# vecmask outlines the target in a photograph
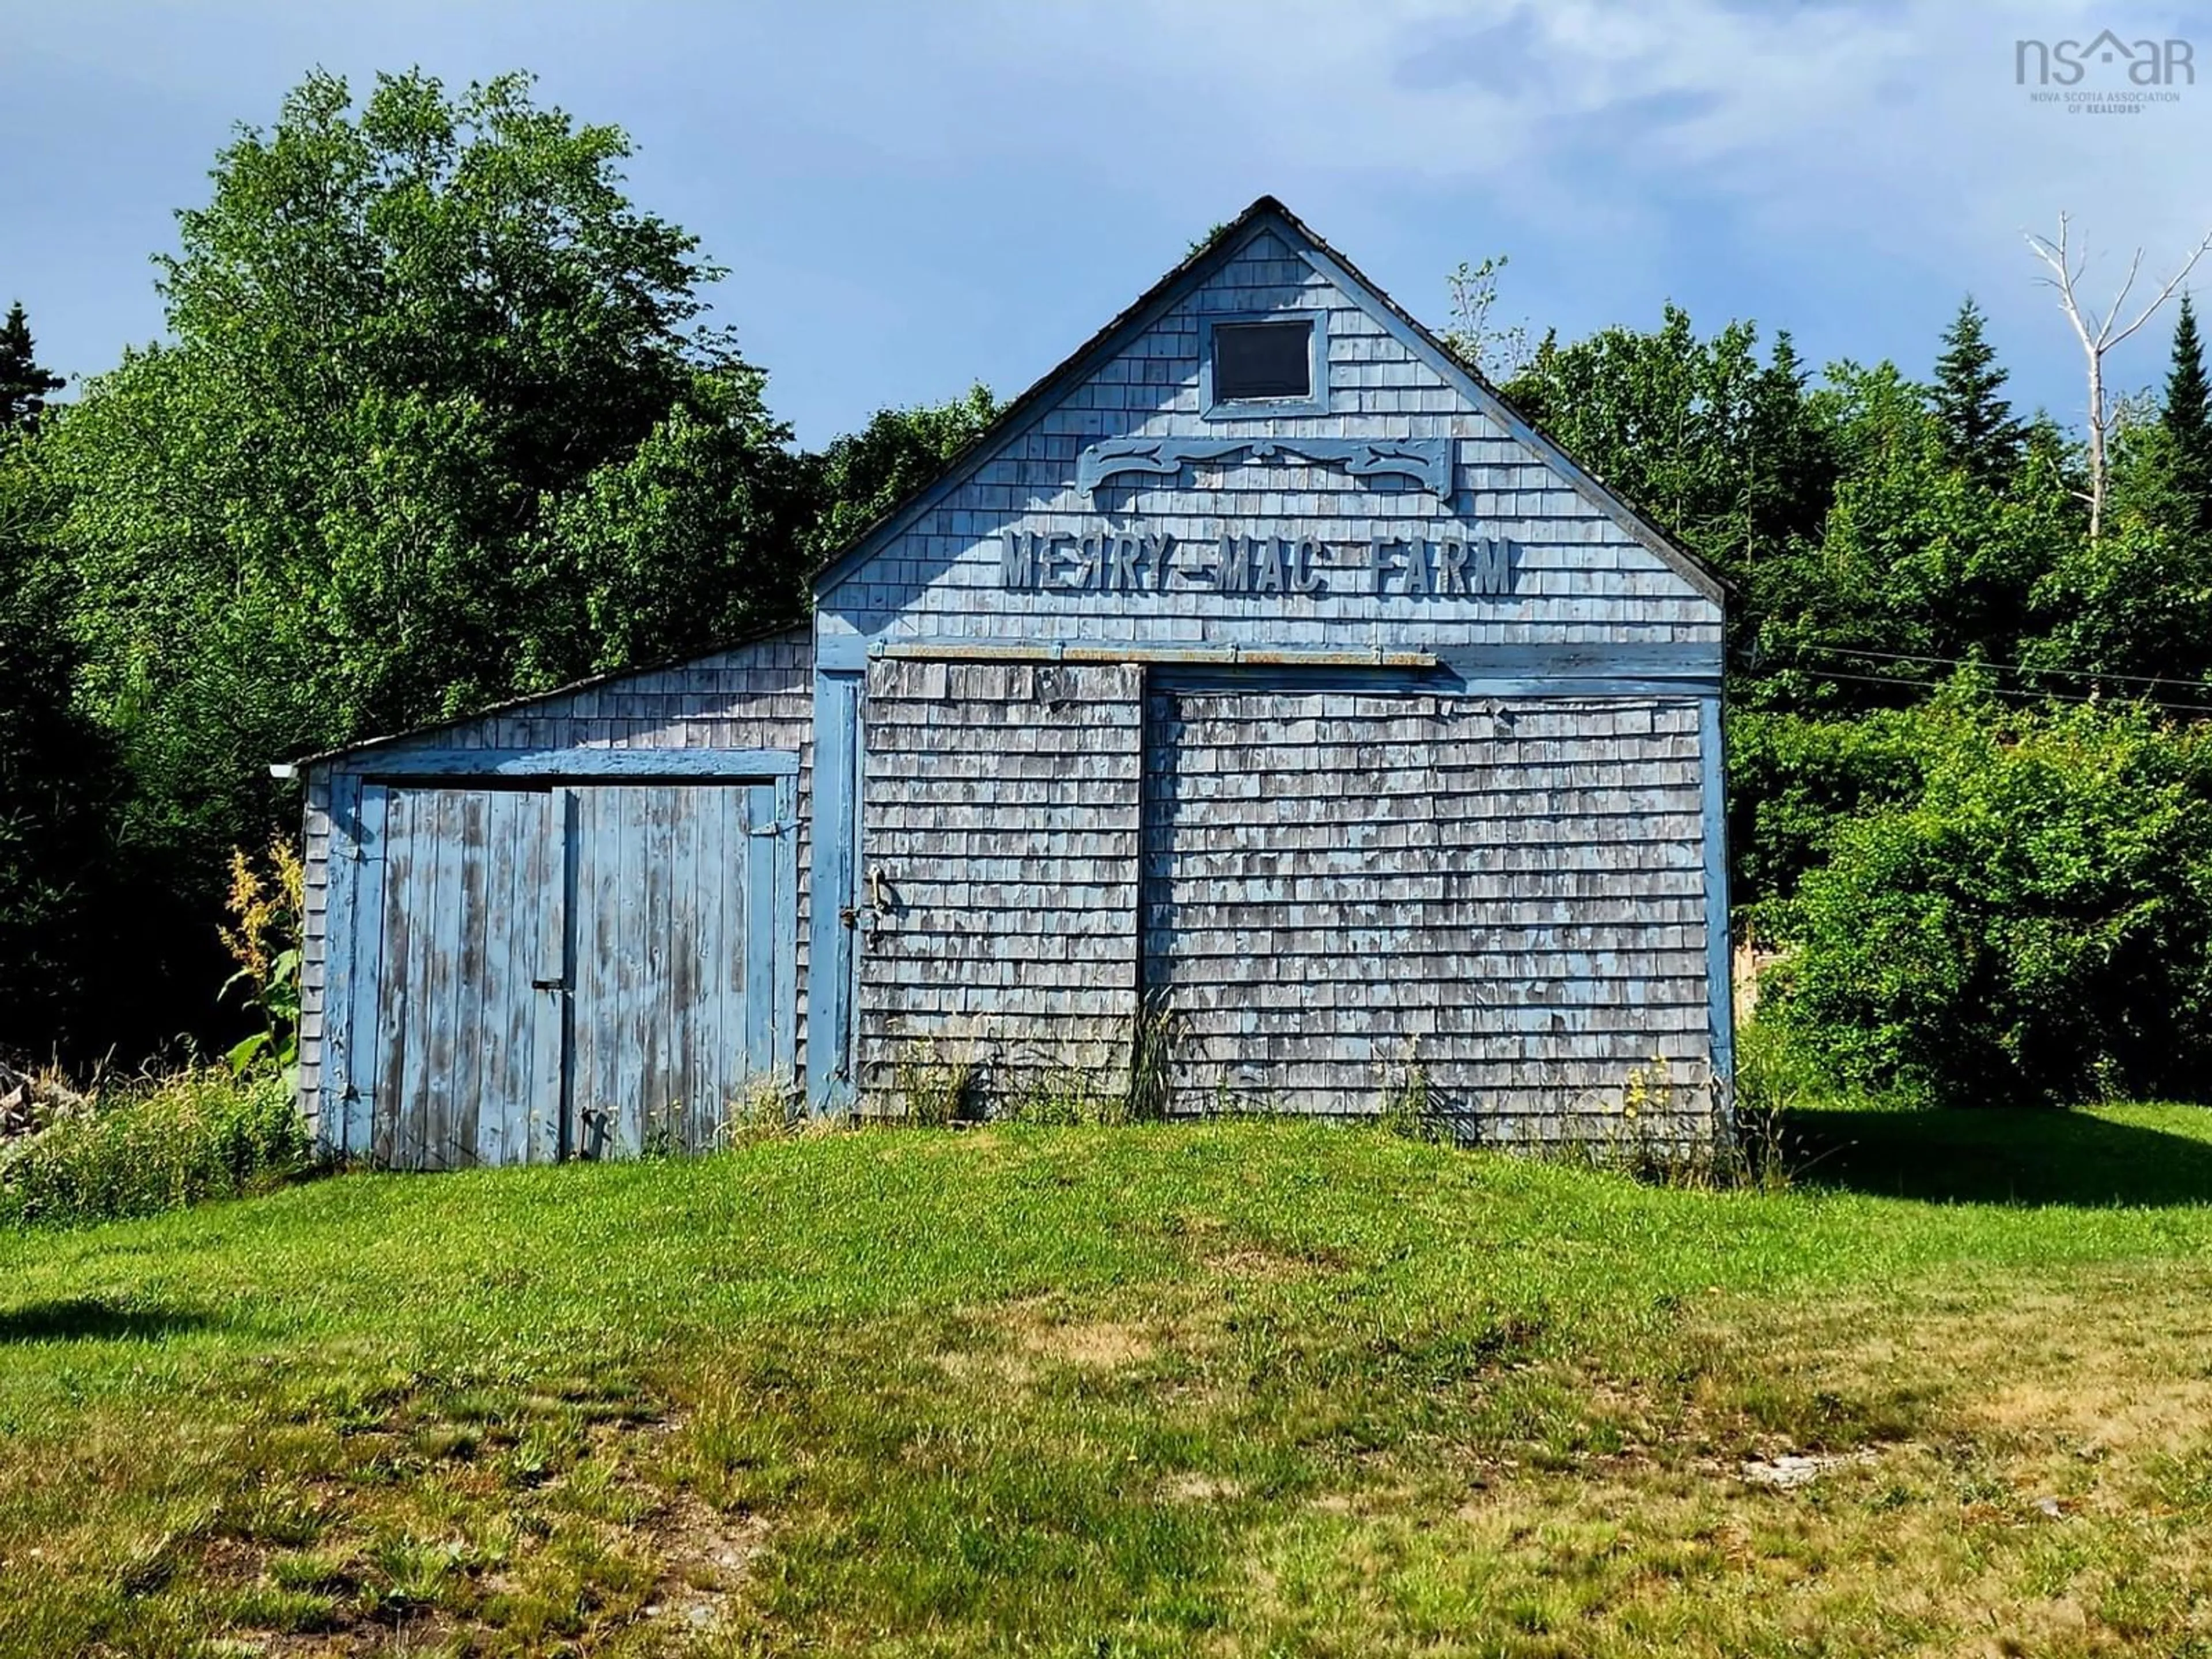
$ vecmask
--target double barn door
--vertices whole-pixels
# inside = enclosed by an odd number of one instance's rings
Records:
[[[432,1168],[539,1162],[709,1146],[750,1090],[791,1073],[795,934],[795,780],[504,786],[454,780],[364,787],[352,978],[374,994],[356,1012],[348,1041],[349,1147],[388,1167]]]

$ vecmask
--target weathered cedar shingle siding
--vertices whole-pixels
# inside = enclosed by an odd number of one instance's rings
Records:
[[[1305,692],[1252,669],[1236,689],[1176,691],[1174,665],[1157,662],[1141,751],[1146,844],[1140,911],[1106,922],[1095,901],[1121,872],[1060,861],[1087,823],[1032,772],[1035,738],[991,692],[921,710],[919,660],[897,662],[898,696],[874,696],[864,713],[864,863],[879,866],[908,905],[859,946],[862,1082],[877,1089],[929,1040],[1065,1056],[1079,1030],[1058,955],[1030,953],[1028,930],[1072,906],[1085,919],[1063,942],[1123,1016],[1144,990],[1170,997],[1183,1033],[1176,1103],[1188,1110],[1221,1091],[1301,1110],[1369,1111],[1411,1055],[1440,1106],[1498,1137],[1588,1134],[1656,1060],[1679,1112],[1705,1112],[1714,1062],[1726,1063],[1711,994],[1717,745],[1722,608],[1711,580],[1579,479],[1309,251],[1294,228],[1263,225],[1103,346],[1085,376],[1024,409],[966,472],[830,578],[818,598],[817,639],[825,656],[878,642],[912,653],[984,645],[1187,649],[1427,650],[1444,665],[1430,680]],[[1225,594],[1186,580],[1108,592],[1007,581],[1007,532],[1079,538],[1104,532],[1172,536],[1183,559],[1207,559],[1225,535],[1312,536],[1328,547],[1325,592]],[[1207,319],[1243,313],[1324,318],[1328,413],[1208,419],[1200,388]],[[1414,477],[1247,450],[1078,488],[1085,447],[1113,440],[1441,441],[1450,486],[1442,499]],[[1511,592],[1449,596],[1375,591],[1370,542],[1462,537],[1474,531],[1515,545]],[[960,868],[995,830],[1034,863],[1024,884],[983,891]],[[1126,765],[1121,709],[1097,696],[1081,765]],[[927,801],[919,755],[954,751],[980,776]],[[1115,1087],[1127,1039],[1095,1078]]]
[[[1688,1113],[1705,1109],[1708,1046],[1698,712],[1692,702],[1528,701],[1493,713],[1459,697],[1164,691],[1151,698],[1145,872],[1145,984],[1169,996],[1183,1027],[1175,1078],[1180,1107],[1201,1110],[1218,1098],[1304,1112],[1377,1109],[1386,1087],[1418,1066],[1433,1109],[1479,1119],[1484,1133],[1511,1137],[1559,1133],[1562,1100],[1588,1091],[1593,1107],[1636,1066],[1666,1073]]]
[[[1134,1006],[1137,858],[1141,765],[1141,672],[1131,666],[1042,667],[883,661],[869,675],[864,815],[867,866],[883,875],[885,898],[861,955],[860,1082],[873,1108],[891,1113],[900,1060],[963,1054],[982,1064],[981,1090],[1003,1100],[1071,1069],[1086,1073],[1101,1087],[1120,1087]]]
[[[298,1047],[301,1100],[312,1124],[319,1127],[321,1055],[325,1018],[324,998],[328,937],[331,775],[328,768],[311,768],[305,781],[301,1006]]]

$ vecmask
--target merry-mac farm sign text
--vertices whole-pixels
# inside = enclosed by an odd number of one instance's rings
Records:
[[[1001,539],[1000,582],[1007,590],[1134,595],[1184,590],[1255,596],[1316,595],[1362,589],[1373,595],[1458,598],[1510,594],[1518,562],[1516,544],[1504,539],[1471,535],[1333,542],[1310,536],[1225,534],[1207,542],[1182,542],[1169,533],[1102,529],[1086,533],[1005,532]]]

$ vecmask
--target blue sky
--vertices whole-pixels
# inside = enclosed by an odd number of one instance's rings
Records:
[[[945,398],[979,379],[1007,395],[1028,386],[1177,259],[1192,239],[1263,191],[1277,194],[1421,317],[1446,321],[1445,275],[1460,259],[1509,253],[1498,314],[1575,336],[1613,321],[1650,326],[1671,297],[1709,331],[1733,315],[1790,328],[1812,358],[1892,356],[1918,373],[1963,292],[1984,303],[2021,402],[2079,416],[2081,356],[2021,240],[2070,210],[2101,298],[2138,245],[2162,278],[2212,221],[2212,6],[1722,0],[929,0],[929,3],[702,4],[682,0],[391,1],[343,6],[299,0],[194,0],[190,5],[25,0],[0,7],[0,301],[22,299],[49,363],[80,376],[161,330],[148,255],[173,244],[173,210],[205,199],[207,167],[234,123],[270,121],[285,89],[316,64],[365,82],[376,70],[419,65],[457,84],[516,67],[537,72],[541,99],[632,133],[635,198],[695,231],[731,274],[713,297],[803,441],[820,443],[882,405]],[[2203,84],[2134,116],[2068,113],[2014,84],[2016,39],[2086,39],[2109,27],[2122,36],[2201,42]],[[2158,322],[2113,359],[2119,385],[2148,384],[2161,374],[2168,329]],[[2125,84],[2094,64],[2086,87]]]

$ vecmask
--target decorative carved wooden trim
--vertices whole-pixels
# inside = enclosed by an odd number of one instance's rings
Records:
[[[1077,487],[1086,496],[1115,477],[1133,472],[1175,479],[1186,465],[1247,453],[1253,461],[1271,461],[1281,457],[1340,466],[1357,478],[1389,474],[1410,477],[1443,501],[1451,495],[1452,445],[1449,439],[1374,440],[1334,438],[1164,438],[1108,440],[1085,447],[1078,458]]]

